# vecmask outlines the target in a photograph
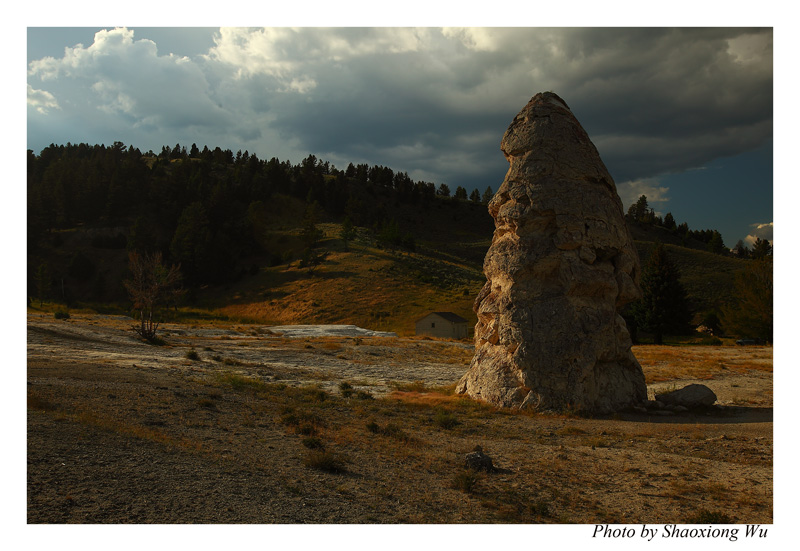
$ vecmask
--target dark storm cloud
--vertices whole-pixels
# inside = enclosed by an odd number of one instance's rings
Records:
[[[273,29],[219,29],[208,52],[192,57],[158,55],[154,42],[133,39],[131,32],[122,29],[100,33],[90,47],[71,50],[61,59],[47,58],[31,63],[29,73],[29,128],[39,128],[46,117],[64,122],[74,114],[104,116],[108,125],[135,126],[139,133],[166,144],[202,137],[204,143],[246,149],[264,156],[291,154],[295,162],[309,153],[340,162],[369,162],[407,171],[412,177],[468,187],[498,186],[507,167],[498,146],[504,131],[520,108],[538,91],[551,90],[562,96],[587,130],[617,182],[652,178],[662,173],[683,171],[760,146],[772,136],[772,31],[768,29],[542,29],[279,28]]]
[[[420,153],[411,167],[438,174],[450,182],[484,178],[504,165],[498,151],[501,135],[517,111],[538,91],[553,90],[564,97],[592,137],[617,180],[631,180],[690,169],[718,157],[735,155],[764,143],[772,134],[772,30],[722,29],[490,29],[398,31],[390,39],[376,30],[327,30],[304,29],[288,35],[257,36],[270,45],[269,56],[259,57],[252,48],[245,71],[261,71],[289,82],[292,77],[307,83],[303,93],[284,93],[275,98],[272,125],[310,151],[333,153],[344,158],[373,156],[374,162],[396,164],[411,147]],[[444,160],[453,158],[472,159],[459,171]],[[240,32],[235,39],[239,45],[258,42]],[[224,36],[217,42],[220,49],[226,47]]]

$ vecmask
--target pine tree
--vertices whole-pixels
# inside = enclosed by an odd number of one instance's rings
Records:
[[[494,195],[494,193],[491,187],[487,187],[483,194],[482,198],[482,202],[488,204],[491,200]]]
[[[317,202],[312,202],[307,208],[302,223],[301,237],[307,248],[312,249],[316,248],[320,239],[323,237],[322,231],[317,228],[318,214],[321,208]]]
[[[708,251],[717,254],[722,254],[727,250],[724,244],[721,234],[717,230],[713,230],[710,240],[708,241],[707,248]]]
[[[40,303],[40,308],[43,304],[44,299],[48,297],[51,287],[52,280],[49,268],[46,263],[41,263],[34,274],[34,282],[36,287],[37,297]]]
[[[179,219],[170,247],[171,256],[182,265],[187,282],[192,285],[208,279],[208,274],[212,266],[210,261],[212,245],[212,239],[209,220],[206,211],[200,202],[194,202],[184,209]]]
[[[742,240],[738,240],[733,250],[733,254],[739,258],[748,258],[750,254],[749,250],[744,244]]]
[[[768,240],[757,238],[753,245],[752,256],[755,259],[760,259],[766,257],[772,253],[772,247]]]
[[[647,222],[654,213],[649,207],[646,196],[642,194],[636,202],[629,207],[627,214],[628,218],[632,221],[642,223]]]
[[[656,243],[642,271],[641,284],[642,298],[633,305],[634,317],[639,328],[653,334],[655,344],[662,344],[664,334],[669,332],[679,334],[685,330],[689,321],[689,316],[686,292],[679,280],[680,275],[677,269],[668,257],[664,246],[660,243]]]
[[[345,216],[343,221],[341,230],[340,237],[345,243],[345,250],[348,250],[348,244],[355,236],[355,229],[352,222],[349,217],[350,216]]]
[[[771,257],[764,257],[751,262],[745,271],[737,275],[734,285],[736,302],[734,306],[723,308],[723,316],[722,323],[727,333],[741,337],[757,338],[767,342],[772,342],[773,334],[773,266]]]
[[[672,231],[677,229],[677,225],[671,212],[668,212],[665,216],[663,222],[663,226],[668,230]]]

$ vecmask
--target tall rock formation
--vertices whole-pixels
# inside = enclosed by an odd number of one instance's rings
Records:
[[[548,409],[574,408],[583,411],[601,413],[618,410],[646,399],[646,387],[641,367],[631,351],[631,339],[620,312],[624,305],[639,297],[639,259],[624,219],[623,208],[613,181],[592,142],[564,101],[554,93],[536,94],[511,123],[500,145],[510,165],[504,182],[488,206],[497,226],[483,266],[487,281],[474,303],[478,319],[475,331],[475,354],[469,369],[458,384],[457,391],[499,406]]]

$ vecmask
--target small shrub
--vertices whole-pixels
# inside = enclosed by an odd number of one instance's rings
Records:
[[[145,337],[144,340],[149,344],[156,346],[163,346],[167,344],[165,340],[160,337],[156,336],[151,336],[153,337]]]
[[[384,427],[380,427],[375,421],[371,421],[365,425],[367,430],[375,434],[378,434],[390,437],[406,443],[410,443],[415,441],[415,438],[407,434],[399,427],[391,423],[388,424]]]
[[[210,409],[215,407],[215,404],[213,400],[208,398],[201,398],[196,401],[196,402],[199,407]]]
[[[65,311],[59,310],[54,313],[54,318],[57,319],[69,319],[70,317],[69,313]]]
[[[301,435],[308,436],[314,436],[318,434],[318,429],[314,425],[306,423],[301,425],[297,427],[296,432]]]
[[[309,412],[298,412],[291,408],[285,412],[280,419],[281,423],[293,428],[295,432],[302,434],[305,433],[310,436],[308,427],[313,427],[315,431],[320,427],[324,427],[325,425],[324,421],[313,413]]]
[[[348,398],[353,395],[354,391],[352,385],[347,382],[343,381],[339,384],[339,389],[343,397]]]
[[[425,393],[430,391],[426,385],[423,381],[417,381],[410,383],[394,383],[392,386],[397,390],[403,392],[410,392]]]
[[[345,465],[343,460],[339,455],[323,450],[313,450],[305,457],[304,462],[305,466],[318,470],[331,473],[338,473],[345,472]]]
[[[454,476],[451,482],[451,486],[452,488],[468,494],[472,493],[479,479],[478,475],[474,471],[466,470]]]
[[[228,385],[237,391],[247,391],[260,392],[268,390],[268,385],[258,378],[251,377],[235,373],[220,373],[215,376],[218,383]]]
[[[28,394],[27,399],[27,407],[30,409],[37,409],[47,411],[53,411],[57,409],[53,404],[39,396],[34,394]]]
[[[548,517],[552,514],[549,503],[543,499],[539,499],[534,502],[531,506],[532,513],[538,516],[543,517]]]
[[[583,440],[584,445],[592,447],[592,449],[610,447],[608,442],[602,438],[598,437],[590,437]]]
[[[357,399],[365,400],[369,400],[374,399],[374,398],[370,392],[363,390],[358,390],[355,395]]]
[[[199,361],[200,357],[198,353],[194,350],[191,350],[186,353],[185,358],[194,361]]]
[[[586,431],[578,427],[570,425],[568,425],[556,431],[556,434],[563,435],[581,435],[586,434]]]
[[[686,524],[733,524],[734,520],[725,514],[717,511],[710,511],[702,508],[701,510],[686,519]]]
[[[321,439],[315,436],[309,436],[302,439],[302,443],[306,448],[313,449],[324,449],[324,445]]]
[[[308,400],[313,401],[321,402],[326,400],[328,396],[327,392],[323,390],[318,388],[308,390],[306,396]]]
[[[451,429],[458,425],[459,421],[453,413],[448,412],[444,410],[438,410],[434,417],[434,423],[438,426],[445,429]]]
[[[401,428],[396,425],[392,423],[388,423],[380,432],[385,435],[390,436],[397,438],[403,439],[408,438],[405,432]]]

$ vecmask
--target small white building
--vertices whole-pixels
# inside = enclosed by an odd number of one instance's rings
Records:
[[[469,321],[451,312],[433,312],[420,319],[415,322],[416,335],[427,335],[440,338],[461,339],[467,338]]]

